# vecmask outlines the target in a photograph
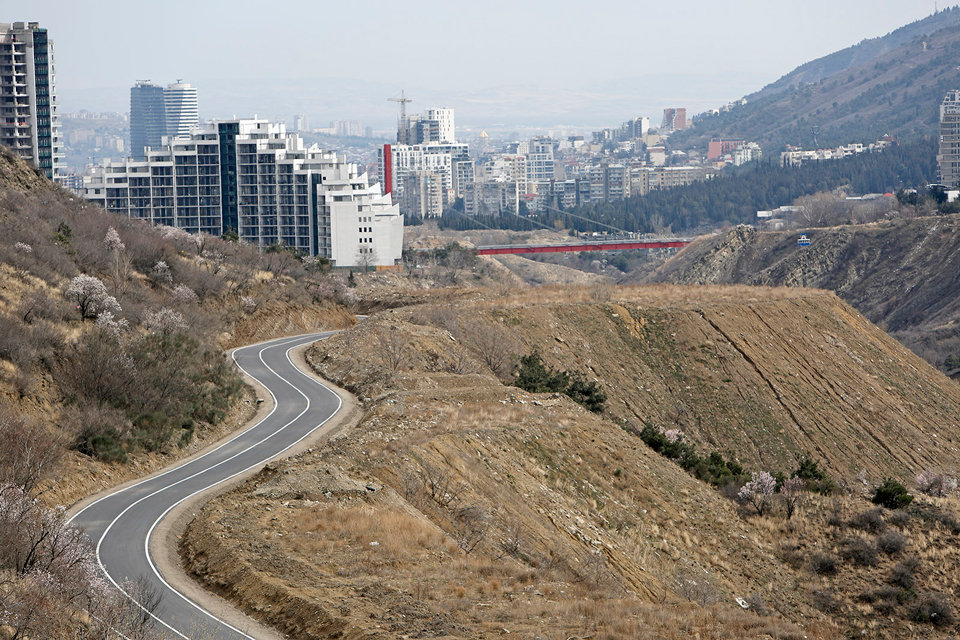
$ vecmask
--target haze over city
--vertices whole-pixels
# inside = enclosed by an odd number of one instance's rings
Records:
[[[130,86],[139,78],[165,83],[181,78],[199,88],[202,118],[252,116],[289,118],[300,112],[315,122],[358,118],[378,129],[389,129],[396,120],[396,105],[385,100],[405,89],[415,106],[443,105],[457,108],[459,125],[521,124],[551,126],[604,126],[635,114],[657,114],[665,107],[681,103],[692,113],[719,106],[758,89],[805,62],[866,39],[879,36],[933,12],[936,5],[932,0],[827,1],[771,3],[758,0],[718,3],[700,0],[672,6],[654,2],[615,1],[598,6],[569,2],[526,2],[444,3],[419,0],[403,3],[369,2],[362,5],[292,2],[267,7],[255,2],[197,3],[175,0],[158,5],[139,5],[110,0],[92,5],[57,1],[34,3],[28,16],[8,18],[38,20],[54,34],[58,58],[57,79],[62,110],[128,111]]]

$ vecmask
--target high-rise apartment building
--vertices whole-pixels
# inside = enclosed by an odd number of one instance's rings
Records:
[[[440,109],[427,109],[424,113],[422,121],[430,124],[425,130],[424,139],[420,142],[434,142],[442,144],[456,144],[455,135],[454,112],[453,108],[444,108]]]
[[[9,147],[19,156],[43,172],[48,179],[59,181],[63,156],[55,84],[54,48],[46,29],[33,22],[0,23],[0,143]]]
[[[380,180],[387,194],[392,194],[394,201],[399,202],[404,214],[431,217],[441,216],[444,208],[463,195],[463,185],[473,181],[474,165],[469,156],[469,146],[465,143],[457,143],[455,139],[454,109],[428,109],[421,115],[401,116],[398,126],[397,144],[385,145],[378,153]]]
[[[166,135],[173,137],[188,137],[192,128],[199,126],[198,96],[196,88],[179,80],[167,86],[163,92],[166,126]]]
[[[648,117],[637,117],[624,122],[621,128],[622,138],[628,140],[642,138],[648,131],[650,127],[650,121]]]
[[[939,169],[939,182],[951,188],[956,188],[960,183],[960,90],[949,91],[940,107],[940,140],[939,153],[937,157]]]
[[[555,178],[555,162],[554,151],[556,141],[549,137],[537,136],[530,140],[526,166],[528,182],[535,182],[549,181]]]
[[[135,158],[143,160],[146,156],[146,147],[159,147],[166,132],[166,123],[164,99],[164,90],[160,85],[145,81],[138,81],[135,86],[131,88],[130,97],[130,154]]]
[[[398,144],[414,145],[419,144],[456,144],[455,133],[454,110],[449,108],[441,109],[427,109],[422,115],[415,115],[403,116],[399,122],[397,140]]]
[[[263,248],[276,244],[286,245],[307,254],[327,257],[334,266],[394,265],[401,259],[403,219],[398,206],[382,195],[378,184],[368,184],[367,175],[342,157],[314,146],[307,149],[297,134],[286,134],[285,125],[246,119],[212,122],[192,130],[188,137],[167,138],[164,144],[148,150],[143,161],[130,158],[98,168],[86,188],[85,197],[116,213],[182,229],[192,233],[202,232],[218,236],[229,230],[236,231],[240,239]]]

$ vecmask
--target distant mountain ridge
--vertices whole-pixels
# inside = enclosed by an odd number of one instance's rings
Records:
[[[769,151],[778,151],[788,144],[807,148],[831,146],[853,142],[869,142],[885,134],[909,138],[936,134],[940,103],[947,92],[960,86],[960,7],[952,7],[898,29],[882,37],[868,40],[803,65],[757,92],[746,96],[746,103],[718,115],[703,117],[692,130],[675,134],[673,142],[678,148],[705,147],[708,140],[719,138],[755,140]]]
[[[915,39],[952,26],[960,26],[960,7],[952,7],[944,10],[904,26],[878,38],[866,39],[857,44],[801,65],[789,73],[755,93],[747,96],[748,100],[754,101],[787,89],[792,84],[811,84],[833,76],[848,69],[867,64],[899,47],[909,43]]]

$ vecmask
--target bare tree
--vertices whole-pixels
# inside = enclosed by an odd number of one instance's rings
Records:
[[[849,217],[850,209],[849,203],[832,194],[821,192],[815,194],[798,198],[795,204],[798,208],[795,214],[795,220],[798,225],[804,227],[815,227],[832,226],[840,223]]]
[[[421,462],[420,481],[430,497],[436,504],[444,508],[450,507],[456,504],[468,487],[465,483],[456,481],[446,469],[438,469]]]
[[[464,349],[452,349],[449,354],[449,358],[444,365],[444,369],[447,373],[451,373],[459,375],[474,373],[478,370],[474,361]]]
[[[519,556],[526,536],[522,521],[518,519],[511,519],[505,524],[504,531],[504,537],[501,539],[500,546],[505,555],[515,557]]]
[[[14,485],[29,494],[33,493],[41,482],[55,473],[64,451],[64,437],[53,434],[40,423],[14,414],[11,408],[0,409],[0,485]]]
[[[783,482],[779,492],[780,496],[786,508],[788,520],[792,517],[800,503],[804,494],[805,485],[803,480],[796,476],[793,477]]]
[[[400,330],[395,327],[391,327],[390,329],[381,331],[378,336],[378,343],[380,354],[385,366],[393,370],[398,370],[406,360],[408,355],[410,336],[405,332]]]
[[[356,254],[355,261],[358,267],[362,268],[363,272],[367,272],[371,266],[375,268],[379,261],[376,251],[371,247],[360,251]]]
[[[460,550],[466,554],[470,554],[482,541],[485,537],[489,520],[486,513],[478,506],[471,505],[457,509],[454,513],[453,523],[454,527],[454,537]]]
[[[478,353],[493,373],[499,378],[504,379],[511,374],[516,360],[517,345],[513,337],[505,328],[478,320],[468,323],[460,332],[460,339]]]

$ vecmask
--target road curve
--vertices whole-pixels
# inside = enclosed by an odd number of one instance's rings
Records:
[[[92,503],[73,516],[72,522],[84,529],[95,547],[100,566],[114,586],[143,577],[163,596],[156,623],[166,639],[193,640],[197,633],[204,640],[253,640],[251,635],[221,620],[175,590],[161,575],[149,553],[150,538],[160,521],[174,508],[191,497],[260,465],[289,449],[314,432],[336,414],[342,404],[338,395],[315,379],[296,369],[288,352],[302,345],[329,337],[334,331],[279,339],[234,350],[233,358],[242,371],[262,384],[274,398],[274,409],[257,424],[214,449],[182,465],[132,485]]]

